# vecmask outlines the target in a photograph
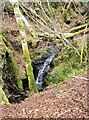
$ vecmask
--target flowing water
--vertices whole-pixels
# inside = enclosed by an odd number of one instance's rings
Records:
[[[43,90],[44,86],[44,83],[46,83],[46,78],[47,74],[50,69],[50,65],[56,56],[58,52],[57,49],[53,48],[54,47],[49,47],[49,51],[47,56],[46,56],[40,60],[37,60],[36,64],[35,62],[33,69],[34,67],[35,73],[34,73],[36,85],[39,91]],[[13,89],[13,91],[10,87],[9,91],[10,97],[8,97],[9,101],[12,103],[20,102],[22,100],[28,96],[26,95],[24,95],[26,94],[20,91],[16,90]],[[2,77],[2,71],[3,65],[2,62],[3,64],[2,55],[0,55],[0,56],[0,84],[3,84]],[[0,45],[1,46],[0,49],[0,51],[2,47],[3,48],[1,44]]]
[[[54,47],[50,47],[50,51],[48,56],[45,60],[43,64],[42,66],[41,64],[41,67],[38,73],[36,80],[36,85],[38,89],[38,90],[42,90],[43,89],[43,85],[45,81],[44,78],[46,74],[50,69],[50,65],[52,61],[53,61],[57,54],[57,49],[53,48]]]

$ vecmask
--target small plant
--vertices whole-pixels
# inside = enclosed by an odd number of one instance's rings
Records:
[[[67,49],[64,55],[63,53],[63,56],[59,57],[58,58],[60,59],[56,59],[53,63],[52,65],[53,69],[49,74],[48,76],[49,82],[55,83],[57,84],[63,81],[69,77],[73,77],[71,76],[75,75],[79,73],[84,71],[83,70],[86,68],[87,64],[86,58],[87,54],[86,52],[83,52],[83,60],[81,65],[81,57],[77,54],[75,50],[71,49],[71,51]],[[86,51],[86,49],[83,50]]]

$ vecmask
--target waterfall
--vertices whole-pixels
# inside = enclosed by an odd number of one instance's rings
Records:
[[[37,76],[36,81],[36,85],[38,89],[38,90],[42,90],[43,88],[44,79],[45,73],[47,73],[50,69],[50,64],[53,60],[57,54],[57,50],[55,48],[51,47],[50,48],[51,50],[48,56],[44,62],[42,67],[40,69]]]

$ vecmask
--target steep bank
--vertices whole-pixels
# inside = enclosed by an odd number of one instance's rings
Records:
[[[10,118],[45,118],[65,118],[83,118],[83,117],[88,119],[89,118],[88,109],[88,88],[87,88],[89,83],[88,74],[87,76],[87,71],[83,74],[81,74],[73,77],[62,83],[58,89],[57,86],[51,86],[42,92],[38,94],[34,94],[30,96],[23,101],[19,104],[17,104],[9,106],[0,106],[0,117],[3,118],[5,117]],[[50,88],[51,87],[53,88]]]

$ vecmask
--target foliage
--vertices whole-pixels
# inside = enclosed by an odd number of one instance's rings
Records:
[[[22,78],[22,82],[18,81],[18,85],[20,89],[24,89],[21,86],[26,83],[29,84],[29,88],[32,92],[32,90],[36,92],[37,90],[35,84],[33,70],[32,65],[32,61],[38,60],[43,58],[48,55],[47,47],[51,46],[55,47],[59,50],[58,55],[53,62],[51,66],[52,70],[50,72],[48,76],[48,79],[50,82],[57,83],[57,84],[72,76],[77,74],[78,73],[84,71],[87,66],[88,49],[86,43],[86,38],[82,37],[85,36],[89,31],[89,19],[87,10],[88,8],[86,3],[63,2],[59,2],[55,1],[56,2],[50,2],[47,0],[47,2],[35,1],[37,2],[33,3],[30,2],[26,4],[20,3],[12,3],[12,8],[10,3],[11,12],[11,16],[14,8],[14,15],[16,19],[16,21],[18,25],[18,30],[20,34],[20,38],[19,38],[17,34],[17,39],[21,38],[22,50],[24,51],[20,53],[24,56],[26,74],[28,78],[28,81],[23,82]],[[14,51],[13,47],[9,45],[9,42],[7,42],[5,35],[4,37],[2,42],[8,54],[6,57],[9,69],[10,79],[17,83],[16,81],[17,81],[19,77],[19,69],[16,61],[11,51]],[[7,11],[10,15],[10,9],[6,5]],[[18,48],[16,52],[20,52],[21,50],[18,51]],[[6,68],[7,70],[7,65]]]
[[[62,55],[64,56],[60,56],[62,57],[56,59],[53,63],[52,65],[53,69],[49,74],[48,78],[50,82],[57,83],[57,84],[61,82],[62,81],[63,81],[69,77],[70,77],[84,71],[86,68],[87,70],[87,61],[86,59],[87,55],[86,51],[87,51],[85,47],[84,51],[86,52],[83,52],[83,56],[82,58],[83,60],[81,65],[81,59],[78,55],[75,50],[67,50],[66,48],[66,52]]]

